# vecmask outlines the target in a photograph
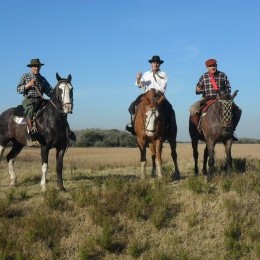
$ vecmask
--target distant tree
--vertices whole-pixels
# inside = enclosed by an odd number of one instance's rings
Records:
[[[95,129],[91,129],[89,130],[84,130],[80,132],[76,133],[78,134],[78,141],[76,145],[76,146],[81,147],[135,147],[137,146],[136,142],[136,138],[128,133],[115,129],[107,130]]]

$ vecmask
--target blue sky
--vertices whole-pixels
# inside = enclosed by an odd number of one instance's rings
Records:
[[[241,121],[236,132],[238,137],[260,138],[260,93],[258,76],[260,72],[260,10],[260,2],[256,0],[221,0],[217,1],[195,0],[43,0],[10,0],[1,2],[1,13],[0,17],[1,39],[0,84],[1,88],[0,105],[0,113],[9,107],[21,104],[22,96],[16,93],[16,86],[22,74],[28,71],[27,65],[31,58],[39,58],[44,65],[41,72],[54,87],[56,83],[55,72],[64,77],[71,73],[74,90],[74,112],[69,117],[71,128],[77,130],[88,128],[115,129],[123,130],[129,119],[128,106],[141,92],[134,84],[135,76],[138,71],[144,72],[150,69],[149,59],[154,55],[159,55],[165,62],[160,68],[168,73],[169,79],[166,95],[176,111],[178,130],[178,141],[189,141],[188,126],[189,106],[201,97],[195,95],[195,86],[200,76],[206,71],[204,63],[207,58],[214,58],[218,60],[218,69],[228,75],[233,90],[240,89],[236,101],[243,111]]]

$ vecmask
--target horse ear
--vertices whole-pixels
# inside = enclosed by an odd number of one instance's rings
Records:
[[[72,77],[71,74],[69,74],[67,79],[69,83],[70,82],[71,82]]]
[[[61,79],[61,78],[57,72],[56,73],[56,78],[59,82]]]

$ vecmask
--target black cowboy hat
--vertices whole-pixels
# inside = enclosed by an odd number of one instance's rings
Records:
[[[36,59],[31,59],[31,63],[27,65],[27,67],[42,66],[45,64],[42,64],[38,58]]]
[[[152,59],[148,60],[149,63],[155,62],[159,62],[157,63],[161,64],[165,62],[159,58],[161,57],[157,56],[153,56]]]

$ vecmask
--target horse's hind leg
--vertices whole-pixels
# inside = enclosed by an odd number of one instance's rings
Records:
[[[194,172],[195,176],[198,176],[199,171],[198,168],[198,155],[199,157],[198,148],[198,139],[192,139],[193,156],[194,160]]]
[[[1,145],[0,146],[0,161],[1,159],[3,154],[6,147]]]
[[[174,138],[169,138],[168,140],[170,145],[171,151],[171,156],[173,160],[174,164],[175,170],[173,174],[173,179],[175,180],[179,180],[180,178],[180,174],[177,161],[177,156],[176,147],[177,147],[176,143],[176,139]]]
[[[207,172],[208,174],[207,169],[207,165],[208,159],[209,153],[208,155],[208,150],[207,145],[204,150],[203,161],[203,174],[207,176]]]
[[[15,186],[16,184],[16,175],[14,169],[14,161],[17,156],[21,151],[23,147],[23,145],[19,143],[14,141],[13,144],[11,151],[7,154],[7,160],[9,169],[10,181],[10,186]]]

